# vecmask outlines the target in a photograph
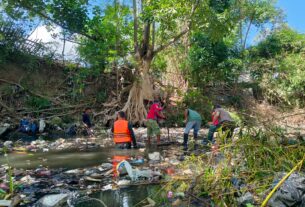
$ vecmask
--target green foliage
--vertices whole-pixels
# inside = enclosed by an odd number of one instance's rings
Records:
[[[201,195],[208,195],[216,206],[237,206],[236,195],[243,194],[249,190],[254,196],[256,205],[261,204],[266,194],[274,184],[274,180],[278,178],[278,172],[288,172],[299,162],[304,159],[304,152],[305,148],[304,143],[297,143],[293,145],[284,145],[271,142],[271,136],[283,137],[283,134],[279,134],[272,129],[264,132],[251,128],[244,130],[243,134],[233,141],[217,136],[216,141],[218,150],[209,149],[214,153],[207,153],[199,156],[191,155],[186,157],[184,162],[179,165],[181,171],[189,169],[194,173],[191,177],[193,182],[182,182],[177,181],[166,188],[166,190],[177,189],[177,186],[183,185],[184,189],[194,189],[193,194],[199,197]],[[240,188],[235,185],[236,181],[242,184]],[[304,164],[300,167],[302,172],[305,166]],[[268,140],[266,141],[258,137],[263,137]],[[226,143],[221,141],[226,139]],[[220,154],[222,158],[218,160]],[[184,187],[185,183],[188,187]]]
[[[301,107],[305,105],[305,83],[304,79],[305,71],[304,57],[305,41],[305,36],[296,32],[291,29],[285,27],[281,30],[275,31],[257,46],[251,49],[252,60],[251,61],[251,71],[254,78],[259,82],[260,86],[264,91],[264,97],[272,103],[282,105],[297,106]]]
[[[185,95],[183,101],[183,102],[186,106],[188,108],[198,111],[201,115],[203,119],[203,123],[204,123],[210,120],[212,108],[213,107],[211,101],[207,98],[209,97],[204,96],[201,91],[197,89],[192,89],[194,90],[189,90]]]
[[[249,1],[243,1],[240,5],[240,10],[244,20],[247,22],[253,21],[252,22],[255,26],[260,27],[269,22],[273,23],[282,18],[281,12],[282,11],[275,6],[277,0],[251,0]]]
[[[97,93],[96,96],[96,101],[100,103],[102,103],[106,101],[108,97],[107,94],[107,92],[105,91],[101,91]]]
[[[242,118],[237,114],[239,113],[234,112],[230,112],[230,114],[232,118],[236,124],[238,126],[242,126],[243,124]]]
[[[50,107],[51,105],[50,101],[44,98],[31,96],[27,98],[26,104],[30,107],[34,108],[35,109],[42,109]]]
[[[286,27],[284,27],[284,28],[278,31],[276,31],[270,35],[263,41],[259,43],[257,47],[255,47],[252,54],[254,57],[273,58],[284,53],[298,53],[302,51],[304,49],[305,45],[305,39],[304,35],[298,33],[290,28]]]
[[[223,12],[230,7],[231,3],[230,0],[214,0],[209,2],[210,7],[216,11],[216,12],[221,13]]]
[[[190,81],[197,86],[204,86],[212,82],[223,82],[221,81],[231,82],[235,80],[239,75],[242,68],[242,61],[235,54],[234,48],[230,48],[224,41],[213,42],[208,36],[203,33],[196,32],[192,37],[192,45],[189,52],[189,62],[191,70],[191,77]]]
[[[50,121],[51,124],[54,125],[58,126],[62,126],[63,122],[63,120],[59,117],[53,117]]]
[[[4,190],[0,189],[0,199],[4,199],[7,194]]]
[[[13,92],[13,87],[9,84],[4,84],[0,86],[0,91],[2,95],[11,95]]]
[[[185,126],[184,119],[184,111],[185,109],[181,103],[177,103],[179,104],[177,106],[173,106],[169,108],[166,109],[166,116],[165,125],[169,127],[181,127]]]
[[[87,14],[88,2],[87,0],[74,1],[76,0],[55,0],[51,1],[35,0],[25,0],[21,1],[9,0],[2,0],[4,9],[9,16],[15,19],[33,19],[33,17],[39,17],[43,20],[48,24],[54,23],[58,25],[72,33],[86,33],[86,25],[89,18]]]
[[[75,118],[74,118],[71,116],[63,116],[62,118],[62,123],[61,122],[61,121],[59,121],[55,120],[55,124],[56,123],[55,125],[59,125],[63,124],[61,123],[70,124],[75,122]]]
[[[163,77],[161,76],[163,75],[161,74],[166,73],[167,66],[167,62],[164,56],[159,55],[155,57],[152,63],[152,67],[151,65],[153,76],[157,78]]]
[[[95,16],[88,22],[89,32],[94,35],[99,35],[100,41],[95,41],[90,39],[82,38],[82,43],[78,48],[79,54],[86,62],[90,64],[90,70],[86,70],[92,74],[99,74],[107,69],[111,71],[114,65],[123,64],[125,60],[122,58],[127,55],[130,50],[130,41],[132,29],[130,21],[131,15],[129,8],[125,6],[121,5],[115,6],[107,6],[105,10],[102,11],[97,7],[94,8],[94,12]]]

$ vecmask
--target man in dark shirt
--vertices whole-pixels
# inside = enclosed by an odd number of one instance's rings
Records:
[[[90,114],[92,111],[90,107],[87,107],[84,111],[82,115],[82,121],[85,126],[86,129],[88,134],[91,135],[92,135],[93,132],[92,127],[93,126],[90,119]]]
[[[92,110],[90,109],[92,108],[87,107],[84,111],[82,115],[82,121],[87,128],[91,128],[92,126],[90,118],[90,114]]]

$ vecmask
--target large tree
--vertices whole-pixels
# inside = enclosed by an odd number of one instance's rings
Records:
[[[144,104],[144,100],[152,100],[154,95],[153,84],[150,77],[152,60],[160,53],[181,40],[182,37],[191,33],[194,29],[203,31],[212,38],[210,40],[221,38],[233,28],[236,22],[239,17],[235,10],[233,1],[227,0],[212,1],[208,0],[134,0],[125,2],[125,6],[118,0],[113,1],[111,6],[115,8],[113,12],[108,13],[100,7],[96,5],[91,11],[87,0],[76,1],[74,0],[55,0],[51,1],[41,0],[5,0],[4,3],[7,11],[13,16],[17,14],[20,16],[24,15],[23,10],[27,11],[27,14],[38,16],[46,21],[60,26],[71,33],[76,33],[91,41],[91,45],[97,46],[102,45],[107,52],[98,53],[109,57],[114,54],[120,57],[127,56],[133,58],[135,70],[134,77],[134,81],[130,88],[128,98],[122,110],[127,112],[128,118],[134,122],[142,122],[146,115],[146,110]],[[102,57],[103,67],[107,65],[114,65],[118,62],[117,58],[108,58]],[[111,24],[102,25],[108,19]],[[122,6],[129,9],[130,14],[126,9],[122,10]],[[123,20],[126,24],[120,24]],[[113,18],[108,17],[114,14]],[[93,40],[97,44],[92,44]]]
[[[134,82],[131,89],[126,103],[123,110],[127,112],[128,117],[137,122],[143,121],[146,115],[146,110],[144,104],[144,100],[152,100],[154,96],[153,84],[150,77],[151,63],[156,55],[179,41],[185,35],[190,33],[194,28],[204,30],[216,39],[228,31],[233,26],[234,15],[229,15],[231,10],[229,6],[225,7],[222,12],[217,11],[208,0],[192,0],[188,1],[178,0],[146,1],[142,0],[141,2],[133,0],[133,38],[134,58],[136,62],[137,78]],[[222,3],[230,1],[218,1]]]

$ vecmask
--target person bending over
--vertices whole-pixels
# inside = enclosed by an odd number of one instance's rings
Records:
[[[184,150],[187,150],[188,148],[188,138],[189,132],[193,129],[194,140],[196,141],[198,137],[198,133],[200,129],[202,120],[201,116],[197,111],[190,109],[186,109],[184,115],[185,115],[185,119],[186,125],[184,132],[184,143],[183,141]],[[197,148],[197,144],[195,142],[195,148]]]
[[[232,132],[234,129],[234,123],[232,118],[228,112],[224,110],[219,104],[215,105],[213,109],[214,113],[213,118],[213,122],[218,124],[215,127],[214,124],[210,126],[208,134],[208,140],[213,142],[213,138],[214,132],[216,132],[218,128],[222,127],[222,128],[224,131],[229,130],[229,132],[228,137],[232,136]],[[218,123],[214,121],[216,121],[217,119]]]

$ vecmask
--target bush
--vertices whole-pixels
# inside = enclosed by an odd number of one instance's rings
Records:
[[[35,109],[42,109],[50,107],[51,105],[50,101],[44,98],[39,97],[35,97],[31,96],[27,98],[26,104],[30,107],[31,107]]]
[[[97,93],[96,98],[97,102],[102,103],[104,103],[107,99],[108,98],[107,93],[106,91],[101,91]]]
[[[305,104],[305,79],[304,81],[305,73],[304,54],[290,54],[285,57],[282,57],[278,62],[277,68],[274,71],[264,74],[260,83],[260,87],[263,89],[265,98],[270,102],[274,104],[283,105],[303,107]]]
[[[178,103],[178,105],[173,107],[167,108],[166,111],[166,118],[165,122],[166,126],[175,127],[183,127],[185,125],[184,122],[184,109],[181,103]]]
[[[195,110],[201,114],[203,121],[203,123],[205,123],[211,119],[211,111],[213,107],[212,103],[207,97],[202,94],[202,92],[197,89],[192,89],[186,93],[184,97],[183,102],[187,107],[192,109]]]
[[[281,30],[276,30],[257,46],[250,50],[252,58],[250,67],[253,78],[258,82],[263,91],[264,98],[269,101],[269,103],[275,104],[280,106],[301,107],[305,106],[305,83],[304,79],[305,75],[305,66],[304,62],[305,52],[305,35],[296,32],[289,28],[284,28]]]

